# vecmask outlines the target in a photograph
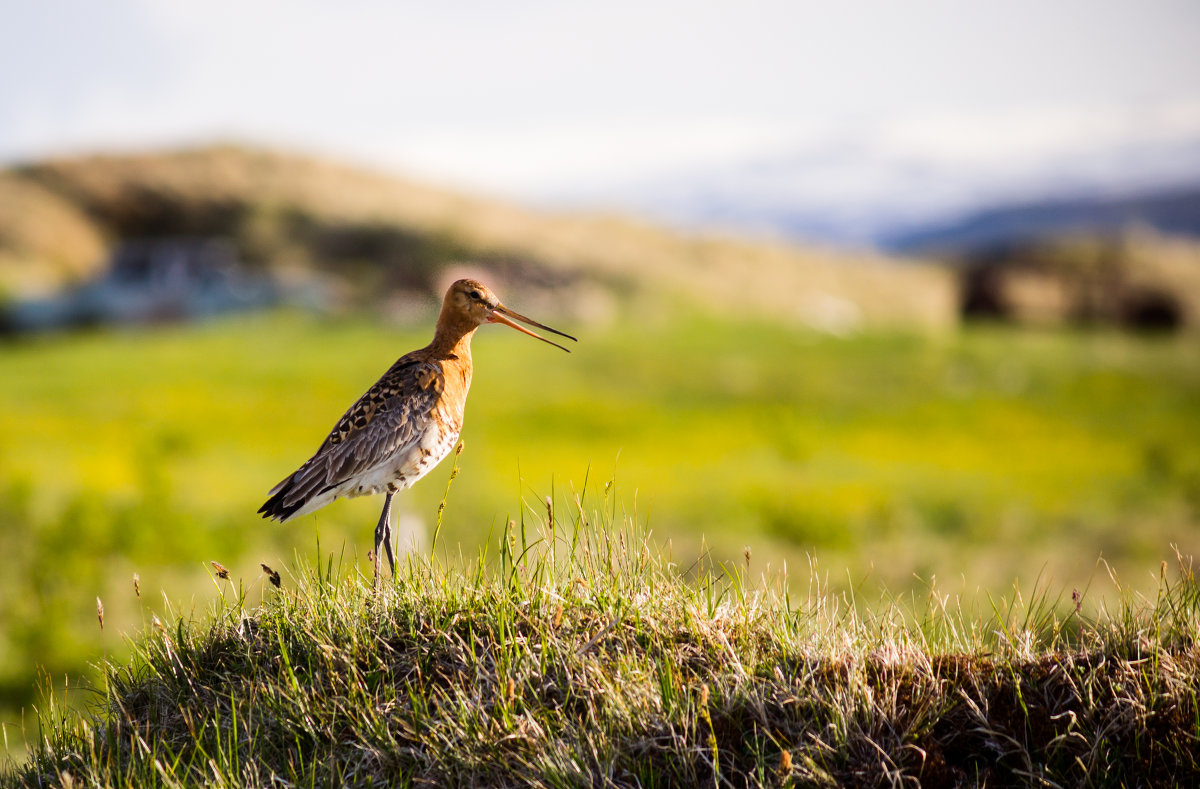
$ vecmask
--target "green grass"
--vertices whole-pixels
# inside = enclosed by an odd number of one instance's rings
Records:
[[[1113,606],[1091,617],[1071,610],[1062,617],[1044,594],[995,600],[986,615],[975,615],[937,590],[865,606],[823,588],[819,577],[809,578],[807,594],[792,595],[788,578],[756,575],[753,560],[721,568],[705,562],[689,583],[641,531],[611,516],[607,494],[551,519],[529,520],[495,535],[490,558],[447,565],[416,557],[377,595],[356,567],[303,565],[260,605],[248,604],[244,590],[259,579],[218,580],[213,612],[159,623],[135,641],[132,661],[109,665],[90,716],[48,705],[29,762],[10,765],[0,779],[11,786],[366,786],[841,786],[919,781],[923,785],[1187,785],[1200,779],[1197,628],[1200,624],[1200,585],[1184,559],[1164,575],[1151,600],[1117,588]]]
[[[946,336],[867,335],[839,340],[796,330],[779,322],[660,316],[624,326],[578,329],[582,341],[570,357],[500,328],[486,327],[475,342],[476,372],[464,433],[466,444],[438,543],[445,555],[469,554],[508,523],[542,510],[546,495],[568,509],[587,480],[617,479],[612,506],[647,523],[683,571],[706,550],[717,561],[739,560],[747,545],[763,570],[816,568],[834,590],[939,588],[978,598],[1036,584],[1083,592],[1088,611],[1101,604],[1088,586],[1112,570],[1128,589],[1152,591],[1160,561],[1200,552],[1200,358],[1194,340],[974,328]],[[397,356],[428,341],[428,331],[283,314],[144,333],[107,332],[0,346],[0,595],[0,719],[13,724],[33,699],[36,665],[56,681],[88,675],[88,662],[129,652],[121,636],[167,614],[166,598],[185,613],[206,594],[208,561],[216,560],[249,578],[262,562],[278,568],[323,546],[364,567],[379,500],[342,501],[284,527],[254,517],[268,489],[309,455],[342,412]],[[450,469],[447,463],[397,501],[428,539]],[[96,626],[95,598],[105,602],[106,628]],[[134,572],[143,597],[131,597]]]

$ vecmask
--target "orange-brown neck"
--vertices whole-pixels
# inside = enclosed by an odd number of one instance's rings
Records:
[[[476,323],[460,313],[444,306],[438,321],[434,338],[430,346],[430,351],[441,358],[457,357],[470,363],[470,344],[474,331],[479,327]]]

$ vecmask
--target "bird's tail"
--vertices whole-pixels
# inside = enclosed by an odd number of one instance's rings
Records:
[[[283,523],[294,515],[304,504],[303,497],[292,497],[295,474],[285,480],[274,488],[270,497],[257,511],[266,519],[275,519]]]
[[[264,518],[275,519],[283,522],[294,516],[312,511],[327,503],[332,497],[324,495],[332,491],[332,486],[325,487],[317,474],[311,473],[308,464],[307,464],[272,488],[270,498],[257,510]]]

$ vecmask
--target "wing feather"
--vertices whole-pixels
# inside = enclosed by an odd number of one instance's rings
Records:
[[[444,390],[445,379],[440,365],[413,358],[411,354],[400,359],[365,393],[341,417],[316,453],[295,472],[272,489],[272,497],[259,510],[264,516],[286,520],[315,498],[339,487],[388,463],[417,444],[432,425],[433,410]]]

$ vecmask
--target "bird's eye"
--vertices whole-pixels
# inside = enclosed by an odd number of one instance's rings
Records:
[[[472,299],[479,300],[482,298],[480,292],[477,290],[472,290],[469,295]]]

